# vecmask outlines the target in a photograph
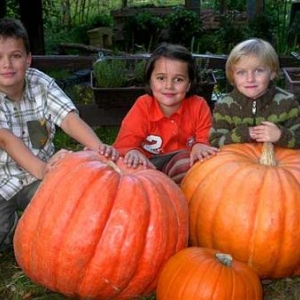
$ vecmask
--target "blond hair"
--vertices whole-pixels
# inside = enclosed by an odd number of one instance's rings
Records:
[[[227,59],[226,64],[226,76],[229,83],[233,85],[234,84],[233,75],[233,66],[237,64],[242,57],[253,55],[259,60],[261,64],[265,66],[270,67],[271,71],[275,73],[277,78],[280,72],[279,59],[277,54],[275,50],[271,44],[261,39],[257,38],[252,38],[254,39],[249,39],[242,42],[236,45],[231,51]]]

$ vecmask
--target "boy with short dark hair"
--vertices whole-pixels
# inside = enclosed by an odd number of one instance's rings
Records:
[[[53,79],[44,73],[30,67],[32,56],[30,52],[28,35],[25,28],[19,20],[4,17],[0,22],[0,148],[0,251],[11,247],[13,234],[18,220],[17,210],[24,210],[30,201],[46,171],[68,151],[63,150],[55,154],[53,139],[55,135],[55,126],[59,126],[63,131],[83,145],[88,148],[110,157],[114,160],[118,158],[118,151],[113,147],[102,143],[92,129],[79,117],[78,112],[74,104],[58,86]]]

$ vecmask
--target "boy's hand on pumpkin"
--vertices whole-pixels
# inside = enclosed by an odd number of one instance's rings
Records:
[[[191,167],[193,165],[195,161],[200,160],[198,161],[203,161],[215,155],[219,150],[218,148],[209,146],[209,145],[204,144],[200,143],[196,143],[192,148],[190,158],[190,163]]]
[[[127,152],[124,157],[124,162],[128,167],[132,168],[136,168],[140,165],[142,165],[146,168],[155,168],[155,167],[145,155],[138,150],[134,149]]]

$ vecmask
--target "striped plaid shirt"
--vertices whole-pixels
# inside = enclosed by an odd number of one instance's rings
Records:
[[[52,78],[37,69],[29,68],[26,73],[25,80],[25,87],[21,102],[14,102],[7,98],[5,94],[0,91],[0,128],[4,128],[9,130],[22,140],[32,152],[42,160],[47,161],[54,153],[54,147],[53,140],[55,133],[55,125],[60,126],[63,120],[70,111],[77,111],[75,106],[62,90],[60,89]],[[37,180],[18,165],[8,156],[6,152],[0,149],[0,193],[2,197],[8,200],[21,190],[25,186]],[[45,125],[45,129],[48,137],[42,147],[36,148],[32,145],[28,128],[28,122],[34,120]]]

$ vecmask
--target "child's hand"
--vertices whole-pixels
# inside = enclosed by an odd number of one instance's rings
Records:
[[[137,150],[129,150],[125,155],[124,159],[124,163],[129,167],[136,168],[140,165],[143,165],[146,169],[147,167],[156,168],[144,154]]]
[[[269,142],[273,143],[277,142],[280,138],[281,134],[281,130],[273,123],[267,121],[263,121],[260,125],[253,127],[249,128],[249,133],[252,139],[256,141],[257,142]]]
[[[204,144],[200,143],[196,143],[192,148],[190,158],[190,165],[192,166],[196,160],[202,161],[211,157],[212,156],[216,155],[216,154],[219,150],[218,148],[209,146],[209,145]]]
[[[104,155],[106,157],[111,157],[112,160],[115,161],[119,158],[119,152],[112,146],[106,144],[102,144],[99,148],[99,150],[100,154]]]

